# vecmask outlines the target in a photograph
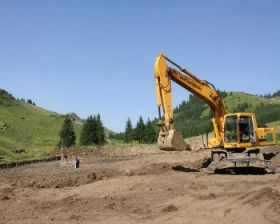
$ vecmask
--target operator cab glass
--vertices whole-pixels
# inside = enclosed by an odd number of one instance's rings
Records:
[[[236,142],[238,141],[237,128],[238,119],[237,115],[231,115],[226,117],[224,127],[224,138],[225,142],[229,143]]]
[[[239,121],[239,138],[241,143],[256,142],[256,137],[253,124],[252,117],[253,116],[240,116]]]
[[[251,116],[241,116],[240,115],[239,120],[237,115],[229,115],[231,116],[226,116],[225,120],[224,129],[224,141],[227,143],[232,143],[236,142],[245,143],[256,142],[256,136],[253,123],[253,117]]]

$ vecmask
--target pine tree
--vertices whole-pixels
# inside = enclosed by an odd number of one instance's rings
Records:
[[[127,142],[131,142],[133,139],[133,129],[132,124],[130,119],[129,117],[126,123],[125,131],[124,136],[124,141]]]
[[[148,120],[145,127],[145,131],[144,142],[147,143],[152,143],[156,142],[156,133],[155,128],[153,124],[150,120],[149,118]]]
[[[73,124],[71,120],[67,115],[64,120],[64,122],[62,128],[60,132],[60,137],[59,146],[62,147],[62,146],[69,147],[74,146],[76,141],[76,136],[74,130]]]
[[[105,137],[105,133],[103,125],[101,119],[100,114],[97,114],[96,119],[96,124],[97,128],[96,133],[96,142],[94,142],[98,145],[102,145],[106,142]]]
[[[81,131],[80,140],[80,144],[83,145],[90,145],[94,144],[94,140],[95,130],[94,131],[95,126],[95,122],[92,116],[89,116],[85,122],[84,123]]]
[[[136,127],[134,131],[134,140],[139,141],[137,142],[142,143],[144,142],[145,134],[145,125],[142,117],[140,116],[139,120],[136,125]]]
[[[100,115],[99,114],[96,116],[89,116],[85,122],[82,128],[80,139],[80,144],[83,145],[91,145],[95,144],[97,145],[101,145],[105,143],[105,134],[103,125],[101,119]]]

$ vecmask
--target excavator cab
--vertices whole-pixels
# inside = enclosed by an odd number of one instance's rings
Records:
[[[250,145],[256,143],[257,143],[256,132],[256,120],[254,114],[246,113],[238,113],[234,114],[226,115],[224,121],[224,143],[228,145],[227,147],[232,148],[236,147],[239,148],[242,146],[239,144],[246,144],[245,148],[249,146],[246,145]]]
[[[274,134],[274,128],[258,128],[257,125],[255,114],[251,113],[235,113],[233,114],[229,114],[225,116],[224,121],[224,148],[233,149],[241,149],[260,145],[271,144],[275,143]]]

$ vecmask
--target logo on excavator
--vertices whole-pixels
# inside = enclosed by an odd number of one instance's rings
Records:
[[[200,90],[202,89],[200,86],[195,83],[194,83],[189,79],[187,79],[187,78],[183,76],[179,76],[179,77],[182,81],[187,83],[189,85]]]

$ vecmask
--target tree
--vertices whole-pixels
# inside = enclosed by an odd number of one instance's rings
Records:
[[[145,134],[145,125],[142,117],[140,116],[139,120],[136,125],[136,127],[134,131],[134,140],[139,141],[137,142],[142,143],[144,142]]]
[[[83,145],[90,145],[94,144],[94,138],[96,125],[95,123],[94,125],[95,121],[92,116],[89,116],[84,123],[82,127],[80,138],[80,144]]]
[[[103,125],[101,119],[101,118],[99,114],[96,116],[89,116],[83,125],[80,137],[80,144],[83,145],[91,145],[95,144],[97,145],[101,145],[105,143],[105,134]]]
[[[124,132],[118,132],[120,133],[116,133],[113,138],[124,141],[125,139],[125,137]]]
[[[76,136],[74,130],[73,124],[71,120],[67,115],[64,120],[64,122],[62,128],[60,132],[60,137],[59,146],[62,147],[62,146],[69,147],[74,146],[76,141]]]
[[[131,142],[133,139],[133,129],[132,124],[130,118],[128,118],[128,121],[127,119],[126,124],[124,136],[124,141],[127,142]]]
[[[150,120],[149,118],[148,120],[145,127],[145,131],[144,142],[147,143],[152,143],[156,142],[156,132],[154,126],[154,125]]]
[[[100,114],[97,114],[96,119],[96,142],[94,142],[98,145],[102,145],[106,142],[105,137],[105,133],[103,125],[101,119]]]
[[[274,92],[272,96],[275,97],[280,97],[280,90],[276,91],[275,94]]]

